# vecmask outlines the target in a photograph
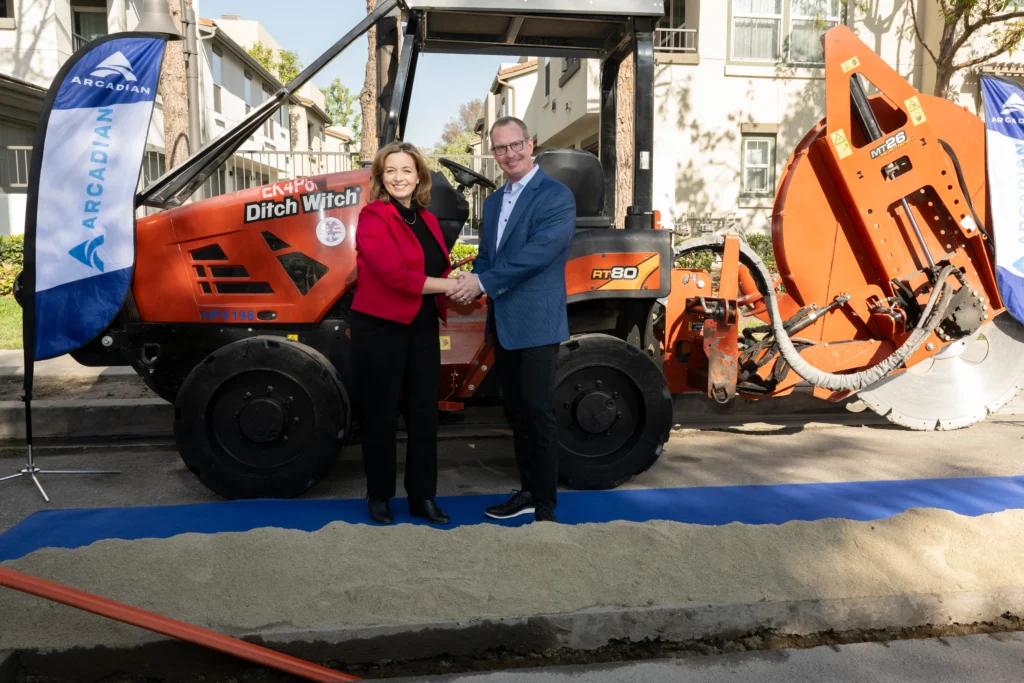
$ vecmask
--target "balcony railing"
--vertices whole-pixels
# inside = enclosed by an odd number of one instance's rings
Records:
[[[206,182],[201,193],[197,193],[196,199],[209,198],[249,188],[301,178],[347,171],[359,168],[358,154],[353,152],[277,151],[239,151],[224,163]],[[32,146],[0,146],[0,185],[4,188],[28,188]],[[465,194],[470,206],[470,214],[460,236],[463,240],[472,243],[477,239],[483,201],[490,192],[484,188],[475,188]],[[166,172],[164,153],[155,151],[146,151],[143,161],[143,171],[140,178],[140,189]],[[491,155],[476,156],[468,154],[442,156],[490,177],[494,176],[496,167]],[[445,172],[438,162],[441,157],[437,155],[423,155],[430,169]],[[159,213],[157,208],[139,207],[137,217]]]
[[[675,53],[694,53],[698,52],[697,43],[697,29],[677,28],[656,28],[654,39],[654,47],[655,51]]]

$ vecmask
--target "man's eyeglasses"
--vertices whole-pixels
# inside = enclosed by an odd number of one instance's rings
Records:
[[[502,156],[510,149],[516,152],[520,151],[524,148],[525,140],[519,140],[505,145],[500,145],[492,146],[491,150],[494,156]]]

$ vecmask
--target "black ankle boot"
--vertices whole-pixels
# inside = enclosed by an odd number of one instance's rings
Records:
[[[376,500],[368,497],[369,514],[372,520],[380,524],[392,524],[394,520],[390,505],[388,500]]]
[[[437,507],[433,500],[415,501],[410,500],[410,511],[412,516],[426,519],[429,522],[435,524],[447,524],[451,522],[449,516]]]

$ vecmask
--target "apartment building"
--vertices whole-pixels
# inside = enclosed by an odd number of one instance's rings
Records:
[[[207,196],[275,182],[282,179],[314,175],[351,169],[353,148],[351,136],[339,131],[330,132],[331,120],[325,109],[324,95],[312,81],[299,88],[286,107],[280,108],[206,184]],[[205,79],[206,119],[210,130],[209,139],[215,139],[273,95],[282,85],[276,74],[269,71],[250,55],[249,50],[258,43],[276,55],[283,49],[261,23],[232,13],[216,19],[200,19],[200,36],[207,45],[205,51],[209,59],[202,65],[209,70],[209,78]]]
[[[78,48],[96,37],[133,28],[138,22],[142,0],[75,0],[56,2],[41,2],[37,0],[0,0],[0,235],[23,233],[27,196],[27,179],[36,127],[46,92],[61,67]],[[163,150],[163,120],[159,101],[154,112],[147,149]]]
[[[903,0],[877,0],[868,4],[831,0],[665,0],[666,13],[655,31],[655,93],[654,206],[661,211],[663,222],[699,233],[731,229],[768,232],[773,196],[784,164],[803,135],[825,114],[823,56],[820,41],[821,32],[843,22],[921,92],[932,93],[936,69],[914,34],[909,5]],[[543,58],[502,65],[487,96],[481,132],[487,131],[508,101],[532,131],[538,152],[557,146],[599,152],[599,66],[595,60]],[[977,72],[957,74],[952,85],[953,99],[980,114]],[[924,41],[935,47],[943,25],[934,2],[918,2],[918,16]],[[981,69],[1006,74],[1021,74],[1024,66],[1004,61]],[[536,68],[535,79],[514,78],[517,69]],[[485,162],[491,177],[502,182],[500,171]]]
[[[33,0],[0,0],[0,235],[21,233],[24,227],[28,173],[36,127],[45,94],[63,63],[86,42],[110,33],[135,29],[141,13],[142,0],[63,0],[56,2]],[[354,145],[350,134],[336,131],[333,138],[329,132],[331,124],[321,91],[310,81],[282,107],[206,182],[198,197],[208,197],[281,180],[350,168]],[[225,15],[218,19],[200,18],[198,27],[199,71],[200,145],[219,137],[282,87],[280,80],[247,52],[257,42],[277,53],[282,48],[261,23],[235,15]],[[165,173],[162,102],[158,95],[148,138],[140,183],[147,183]],[[200,0],[193,0],[193,8],[200,14]]]

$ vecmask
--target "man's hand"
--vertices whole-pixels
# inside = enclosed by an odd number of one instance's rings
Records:
[[[467,304],[471,302],[481,295],[482,291],[479,284],[479,279],[476,274],[460,272],[457,277],[457,283],[447,294],[448,298],[462,304]]]

